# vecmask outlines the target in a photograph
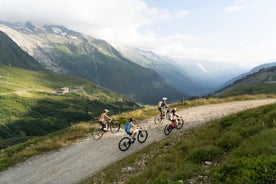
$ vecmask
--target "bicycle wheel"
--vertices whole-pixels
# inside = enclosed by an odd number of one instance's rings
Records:
[[[115,133],[119,131],[120,129],[120,122],[116,121],[112,121],[110,124],[110,129],[112,133]]]
[[[173,127],[169,124],[167,124],[164,129],[164,133],[165,135],[169,135],[172,131]]]
[[[140,130],[137,137],[138,141],[138,142],[143,143],[147,140],[148,136],[148,132],[145,130]]]
[[[97,128],[92,131],[92,135],[93,139],[98,140],[101,138],[102,138],[102,137],[105,132],[100,128]]]
[[[124,151],[128,150],[131,144],[131,139],[128,137],[123,137],[120,141],[118,146],[120,147],[118,148],[122,151]]]
[[[156,115],[154,120],[155,124],[159,124],[163,122],[164,118],[164,116],[162,119],[160,114],[159,114],[157,115]]]
[[[182,128],[184,124],[184,120],[182,119],[181,119],[177,122],[176,129],[181,129]]]

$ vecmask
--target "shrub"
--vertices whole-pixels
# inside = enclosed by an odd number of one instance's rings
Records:
[[[197,149],[191,153],[187,158],[195,163],[200,163],[206,161],[211,161],[216,159],[220,157],[223,153],[223,149],[219,147],[210,145],[212,146],[206,146],[202,148]]]
[[[211,174],[213,183],[248,183],[255,184],[253,183],[259,184],[257,183],[275,184],[276,182],[276,156],[266,157],[268,156],[262,156],[264,157],[252,158],[242,158],[234,160],[218,168],[213,170]]]
[[[238,133],[234,132],[226,132],[219,140],[218,138],[218,142],[217,145],[221,147],[226,151],[228,151],[238,146],[239,146],[242,141],[242,138]]]

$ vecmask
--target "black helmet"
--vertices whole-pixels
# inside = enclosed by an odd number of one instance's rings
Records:
[[[134,119],[132,116],[129,121],[131,122],[135,120]]]
[[[176,112],[177,109],[175,108],[173,108],[172,112]]]

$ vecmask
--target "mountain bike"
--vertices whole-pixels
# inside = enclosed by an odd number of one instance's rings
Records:
[[[133,140],[132,139],[130,133],[128,137],[124,137],[120,140],[119,145],[118,144],[120,150],[123,151],[124,151],[128,150],[132,143],[133,144],[135,143],[131,141]],[[139,128],[137,136],[137,139],[139,143],[143,143],[147,140],[148,136],[148,134],[147,130],[142,130],[144,129]]]
[[[171,123],[166,125],[164,129],[164,133],[165,135],[169,135],[172,131],[172,130],[176,128],[177,130],[178,128],[178,130],[182,128],[184,124],[184,121],[182,117],[180,117],[179,120],[173,121],[171,121]]]
[[[160,124],[166,119],[170,120],[171,114],[168,108],[164,108],[163,110],[162,108],[162,117],[160,113],[157,114],[154,119],[155,124]]]
[[[102,128],[96,128],[92,131],[91,136],[92,134],[93,139],[97,140],[101,139],[104,134],[110,130],[113,133],[115,133],[119,131],[121,127],[120,122],[115,120],[111,120],[107,121],[107,130],[103,130]],[[100,124],[99,121],[98,123]]]

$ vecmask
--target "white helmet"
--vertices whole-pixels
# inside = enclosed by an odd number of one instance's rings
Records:
[[[163,97],[162,100],[165,101],[168,99],[165,97]]]

